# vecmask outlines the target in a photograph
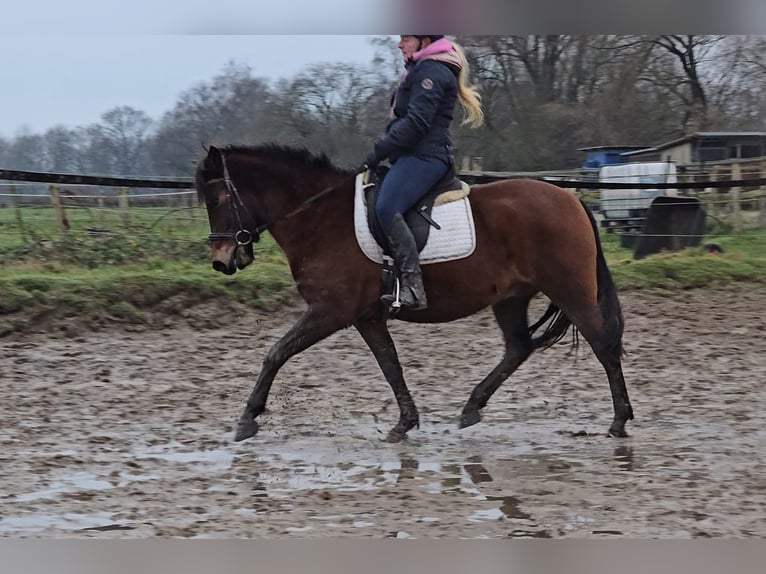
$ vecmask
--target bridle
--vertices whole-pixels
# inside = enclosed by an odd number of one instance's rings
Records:
[[[211,232],[208,236],[208,241],[227,240],[233,239],[239,246],[245,246],[260,240],[260,234],[269,228],[270,224],[263,224],[257,227],[253,230],[246,229],[242,222],[242,218],[240,214],[240,208],[248,217],[250,215],[236,187],[231,179],[228,167],[225,161],[224,155],[221,151],[220,155],[223,167],[223,177],[211,179],[205,183],[208,185],[224,181],[226,188],[226,192],[231,211],[239,229],[233,233],[227,233],[221,232],[217,233]],[[254,221],[252,217],[249,218]]]
[[[242,221],[240,210],[252,221],[256,221],[251,216],[230,176],[230,175],[222,150],[220,154],[223,167],[223,177],[209,180],[206,185],[223,181],[226,187],[226,193],[234,219],[239,229],[232,233],[223,232],[215,233],[211,232],[208,236],[208,241],[234,240],[239,247],[259,242],[261,233],[268,230],[275,224],[294,215],[303,210],[311,203],[319,199],[325,195],[344,185],[358,174],[358,170],[338,184],[326,188],[302,202],[298,207],[266,223],[260,225],[251,230],[246,228]]]

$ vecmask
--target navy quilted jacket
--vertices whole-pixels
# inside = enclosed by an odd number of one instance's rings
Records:
[[[457,69],[445,63],[432,59],[425,59],[411,65],[407,75],[394,95],[394,118],[388,125],[384,135],[377,140],[374,146],[375,153],[379,160],[388,159],[393,163],[400,155],[417,155],[440,158],[449,163],[452,153],[452,145],[449,130],[458,96]]]

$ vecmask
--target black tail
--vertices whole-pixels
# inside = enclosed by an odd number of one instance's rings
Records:
[[[582,201],[580,202],[588,215],[594,234],[597,248],[597,268],[598,302],[605,324],[603,335],[605,346],[619,355],[623,355],[622,339],[624,328],[624,321],[615,285],[605,260],[599,236],[597,223],[591,212]]]
[[[617,290],[605,260],[599,236],[597,222],[585,204],[580,201],[587,214],[592,227],[596,243],[597,251],[596,269],[598,290],[597,299],[603,317],[605,321],[604,338],[607,347],[619,354],[623,354],[622,341],[624,322],[618,297]],[[529,327],[529,332],[534,350],[548,348],[562,339],[571,325],[570,321],[557,306],[551,303],[538,321]],[[541,335],[535,337],[534,333],[548,322]],[[574,346],[578,344],[577,332],[575,328]]]
[[[545,349],[553,345],[563,338],[571,325],[569,318],[554,304],[550,303],[542,317],[535,323],[528,328],[532,344],[534,350],[541,349]],[[543,332],[540,336],[534,337],[534,333],[546,323],[548,323]]]

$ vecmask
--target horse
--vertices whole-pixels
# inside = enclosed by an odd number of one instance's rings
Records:
[[[276,144],[210,147],[195,169],[195,184],[200,202],[205,202],[210,228],[208,239],[213,270],[229,275],[254,262],[253,245],[267,230],[284,253],[298,291],[307,306],[305,312],[268,351],[236,427],[235,442],[253,437],[260,427],[256,419],[264,412],[272,383],[285,361],[342,329],[354,326],[371,350],[398,403],[400,417],[386,437],[395,443],[420,422],[418,410],[408,389],[388,326],[390,313],[380,302],[381,265],[364,256],[355,237],[353,214],[355,172],[335,166],[325,154]],[[422,266],[429,306],[422,310],[402,309],[394,318],[405,322],[438,323],[460,319],[490,307],[504,337],[504,356],[489,374],[474,387],[459,417],[459,429],[479,423],[482,410],[503,382],[536,350],[544,350],[562,339],[571,326],[575,345],[582,334],[605,370],[611,392],[614,414],[607,436],[626,437],[625,424],[634,417],[622,370],[624,322],[617,291],[604,257],[595,219],[583,202],[572,193],[545,181],[530,179],[503,179],[472,186],[468,196],[474,219],[476,247],[468,257]],[[540,293],[550,301],[541,318],[530,326],[527,314],[529,302]]]

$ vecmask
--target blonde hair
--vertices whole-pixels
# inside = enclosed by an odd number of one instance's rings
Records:
[[[472,128],[478,128],[483,124],[484,118],[484,113],[481,106],[481,97],[475,86],[470,85],[468,77],[469,73],[469,65],[463,50],[461,46],[453,41],[452,44],[460,60],[461,68],[458,77],[458,95],[460,103],[463,109],[464,117],[460,125],[467,125]]]

